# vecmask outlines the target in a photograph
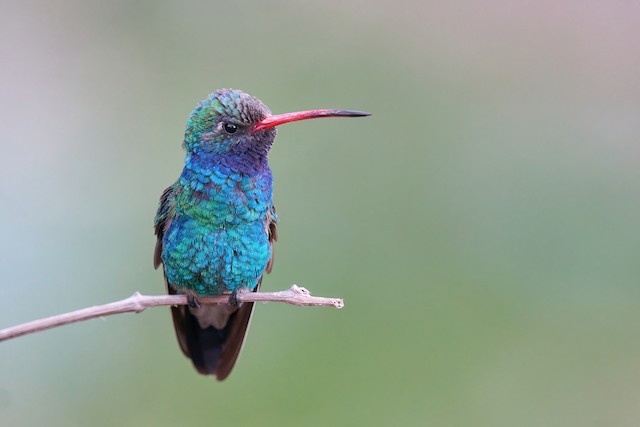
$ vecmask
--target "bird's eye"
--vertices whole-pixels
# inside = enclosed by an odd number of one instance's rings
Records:
[[[238,129],[238,126],[232,123],[225,123],[223,126],[224,129],[226,133],[231,134],[235,133]]]

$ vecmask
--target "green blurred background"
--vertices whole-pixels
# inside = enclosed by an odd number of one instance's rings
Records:
[[[276,113],[312,108],[349,108],[373,112],[367,119],[313,121],[282,126],[271,156],[280,224],[274,272],[264,281],[264,290],[280,290],[296,282],[318,295],[345,297],[345,310],[298,308],[275,304],[258,306],[245,351],[228,382],[198,376],[178,348],[166,308],[72,325],[0,344],[0,422],[3,426],[280,425],[629,426],[640,425],[640,195],[638,191],[640,152],[640,5],[626,1],[425,2],[407,1],[140,2],[8,1],[0,5],[0,213],[1,327],[121,298],[136,292],[163,293],[163,276],[152,268],[152,222],[159,194],[181,173],[183,124],[196,102],[218,87],[240,88],[260,98]]]

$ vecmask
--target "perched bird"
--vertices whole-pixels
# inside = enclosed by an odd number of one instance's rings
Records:
[[[225,380],[238,358],[253,311],[253,303],[237,303],[235,296],[237,292],[258,290],[264,273],[271,271],[273,264],[273,244],[277,239],[276,225],[277,217],[272,201],[272,174],[266,158],[276,136],[276,126],[294,121],[323,117],[352,117],[370,115],[363,112],[340,110],[314,110],[275,115],[258,99],[239,90],[221,89],[211,94],[192,111],[187,122],[183,146],[186,151],[185,166],[178,180],[162,193],[155,221],[156,244],[153,267],[162,265],[169,294],[186,294],[190,305],[171,307],[178,344],[200,374],[216,375],[217,380]],[[230,304],[199,304],[197,297],[230,294]]]

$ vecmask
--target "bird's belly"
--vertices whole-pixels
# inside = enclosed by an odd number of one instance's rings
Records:
[[[218,228],[211,226],[205,226],[193,219],[183,217],[174,219],[163,240],[164,246],[162,257],[168,281],[173,287],[190,289],[202,296],[210,296],[245,288],[253,289],[265,269],[271,254],[271,250],[263,220],[253,221],[234,225],[226,228]]]

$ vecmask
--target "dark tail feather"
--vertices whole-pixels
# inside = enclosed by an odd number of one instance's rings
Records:
[[[225,328],[227,332],[220,356],[216,374],[217,380],[222,381],[230,374],[239,356],[243,346],[250,323],[254,307],[254,303],[243,303],[241,307],[233,314]]]
[[[217,329],[212,326],[202,329],[197,319],[191,312],[187,306],[172,307],[172,314],[177,337],[181,348],[185,355],[191,359],[198,372],[205,375],[215,375],[218,380],[222,381],[229,375],[236,362],[242,348],[253,310],[254,303],[243,303],[236,311],[232,313],[223,329]]]
[[[230,324],[228,322],[224,329],[219,330],[211,326],[204,329],[201,328],[196,317],[187,309],[185,311],[184,324],[184,328],[186,339],[187,349],[194,366],[198,372],[204,375],[215,375],[216,373],[223,347],[227,337]],[[229,322],[233,321],[230,317]]]

